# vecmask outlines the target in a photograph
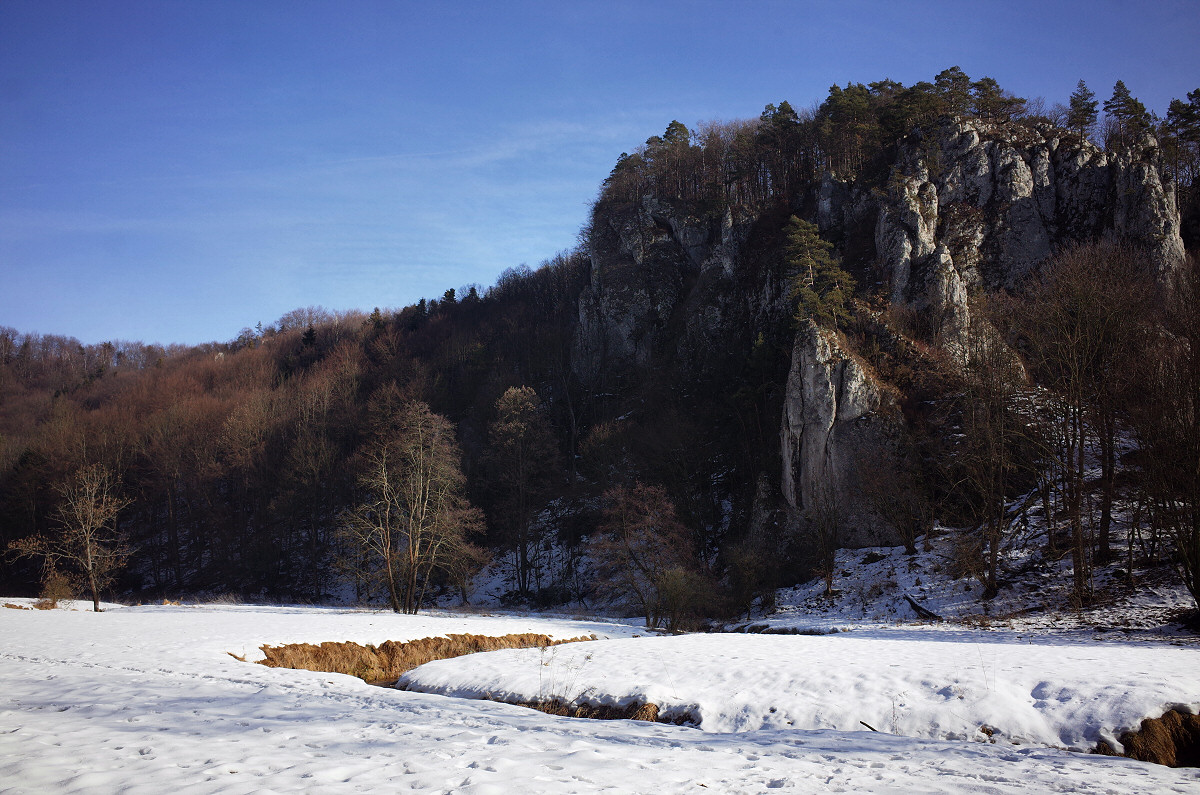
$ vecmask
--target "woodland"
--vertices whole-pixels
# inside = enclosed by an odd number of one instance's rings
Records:
[[[930,531],[962,534],[954,566],[993,594],[1005,586],[997,563],[1011,529],[1039,511],[1051,553],[1070,557],[1073,603],[1088,605],[1096,566],[1174,566],[1194,596],[1200,589],[1200,266],[1190,254],[1165,273],[1153,271],[1139,243],[1110,236],[1055,241],[1054,254],[1012,289],[973,291],[968,342],[951,351],[927,316],[889,301],[891,278],[877,267],[874,226],[819,225],[819,188],[829,175],[867,196],[887,192],[899,151],[948,119],[977,119],[1014,138],[1036,127],[1117,154],[1152,137],[1189,252],[1200,245],[1200,89],[1172,102],[1165,119],[1151,115],[1120,81],[1103,102],[1081,80],[1065,105],[1015,97],[989,78],[973,79],[956,67],[908,87],[890,80],[834,86],[811,110],[768,104],[759,118],[686,126],[676,121],[616,162],[575,245],[536,266],[507,269],[492,286],[465,285],[402,308],[364,312],[301,308],[219,344],[162,346],[116,340],[97,344],[0,326],[0,581],[11,595],[149,600],[204,594],[317,603],[345,598],[413,613],[437,599],[468,600],[480,571],[501,572],[510,605],[617,604],[657,625],[684,627],[769,605],[773,589],[833,574],[845,505],[812,504],[797,526],[779,519],[780,422],[796,332],[810,324],[840,340],[888,395],[905,428],[885,463],[856,478],[856,498],[878,520],[878,536],[911,549]],[[674,356],[684,320],[663,320],[656,345],[637,366],[610,366],[581,347],[582,304],[623,219],[650,199],[690,217],[749,219],[736,280],[774,279],[784,286],[787,312],[756,314],[696,369]]]

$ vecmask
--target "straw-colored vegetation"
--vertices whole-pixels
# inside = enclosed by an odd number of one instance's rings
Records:
[[[259,663],[267,666],[348,674],[373,684],[384,684],[393,682],[406,672],[427,662],[479,652],[513,648],[547,647],[575,642],[597,640],[594,635],[555,641],[545,634],[523,633],[495,637],[471,634],[451,634],[444,637],[431,637],[405,642],[386,641],[378,646],[346,642],[325,642],[318,645],[304,643],[279,646],[262,645],[261,649],[267,657]],[[246,660],[231,653],[237,660]]]

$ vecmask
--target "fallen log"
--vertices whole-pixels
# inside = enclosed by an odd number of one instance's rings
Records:
[[[942,617],[924,607],[914,600],[911,596],[905,595],[906,600],[919,617],[929,620],[937,621],[939,622],[943,620]]]

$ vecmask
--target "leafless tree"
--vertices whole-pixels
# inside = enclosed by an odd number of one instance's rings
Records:
[[[1044,267],[1037,281],[1030,288],[1023,314],[1024,337],[1037,378],[1054,392],[1060,409],[1057,462],[1061,475],[1061,490],[1070,525],[1074,596],[1082,604],[1090,599],[1092,561],[1089,534],[1096,529],[1101,558],[1109,555],[1109,527],[1115,484],[1117,415],[1122,405],[1122,379],[1128,374],[1130,359],[1137,354],[1137,341],[1148,311],[1149,282],[1143,259],[1136,249],[1119,243],[1097,242],[1066,249]],[[1084,511],[1088,440],[1093,438],[1100,449],[1102,470],[1101,521],[1097,529]]]
[[[662,488],[638,483],[632,488],[617,486],[605,494],[604,521],[589,542],[589,552],[594,560],[598,582],[609,594],[630,602],[646,615],[648,627],[657,627],[664,624],[673,629],[679,627],[690,611],[698,608],[699,586],[703,579],[691,548],[691,534],[677,519],[674,506]]]
[[[856,462],[856,478],[861,496],[874,512],[895,531],[908,554],[916,554],[916,537],[931,528],[933,507],[929,494],[914,456],[895,450],[863,450]]]
[[[365,465],[359,483],[363,497],[344,519],[343,534],[353,552],[385,585],[392,610],[412,614],[418,612],[437,573],[444,571],[449,561],[471,551],[469,539],[482,526],[482,516],[463,496],[464,479],[460,467],[460,455],[450,422],[417,400],[406,403],[395,423],[394,432],[370,443],[364,454]]]
[[[1140,371],[1145,377],[1144,397],[1133,406],[1134,426],[1144,453],[1145,489],[1153,531],[1161,531],[1173,542],[1176,562],[1183,580],[1200,604],[1200,263],[1194,255],[1188,258],[1182,271],[1167,295],[1164,326],[1142,358]]]
[[[537,540],[533,537],[532,520],[540,498],[546,493],[548,480],[556,469],[558,451],[550,425],[537,393],[531,387],[514,387],[506,390],[496,403],[497,417],[489,429],[489,470],[498,494],[496,503],[509,543],[516,557],[517,590],[523,597],[531,594],[530,584],[537,564],[535,559]]]
[[[960,459],[964,479],[962,491],[981,532],[981,548],[986,550],[982,579],[986,595],[994,596],[998,588],[998,572],[1000,552],[1008,525],[1007,505],[1015,475],[1024,466],[1021,453],[1027,424],[1017,411],[1017,399],[1024,376],[1019,360],[998,335],[990,319],[1001,308],[980,301],[973,306],[971,331],[967,345],[967,361],[965,387],[961,398],[963,437]]]
[[[55,535],[39,535],[17,541],[11,546],[20,555],[37,555],[44,559],[44,580],[54,579],[65,568],[85,581],[92,599],[94,612],[99,612],[100,592],[112,583],[116,573],[124,566],[130,551],[116,528],[116,520],[121,510],[131,502],[120,495],[118,478],[105,465],[93,464],[80,468],[59,488],[60,502],[54,514],[60,532]]]
[[[840,496],[832,484],[826,481],[818,483],[812,496],[811,504],[807,506],[806,517],[815,544],[817,557],[816,573],[825,581],[825,597],[832,598],[834,594],[833,586],[836,570],[836,552],[841,542],[841,528],[843,512]]]

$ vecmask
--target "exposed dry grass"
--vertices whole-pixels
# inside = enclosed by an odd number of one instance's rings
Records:
[[[1142,721],[1140,729],[1124,733],[1121,738],[1126,757],[1173,767],[1200,767],[1200,715],[1192,714],[1171,710],[1159,718],[1148,718]],[[1116,755],[1114,750],[1106,743],[1101,743],[1095,751],[1107,755]]]
[[[585,704],[571,705],[556,699],[548,700],[504,702],[541,711],[551,715],[602,720],[614,720],[625,719],[655,722],[666,722],[661,719],[658,706],[652,703],[634,703],[624,707]]]
[[[302,643],[273,647],[265,644],[261,648],[267,659],[258,662],[267,666],[348,674],[373,684],[391,683],[406,672],[424,663],[479,652],[513,648],[545,647],[596,639],[595,635],[555,641],[545,634],[523,633],[496,637],[470,634],[452,634],[445,637],[431,637],[405,642],[387,641],[377,647],[349,642],[325,642],[318,645]],[[245,659],[231,654],[237,659]]]
[[[2,607],[10,609],[26,610],[33,609],[28,607],[21,605],[13,603],[4,603]]]

